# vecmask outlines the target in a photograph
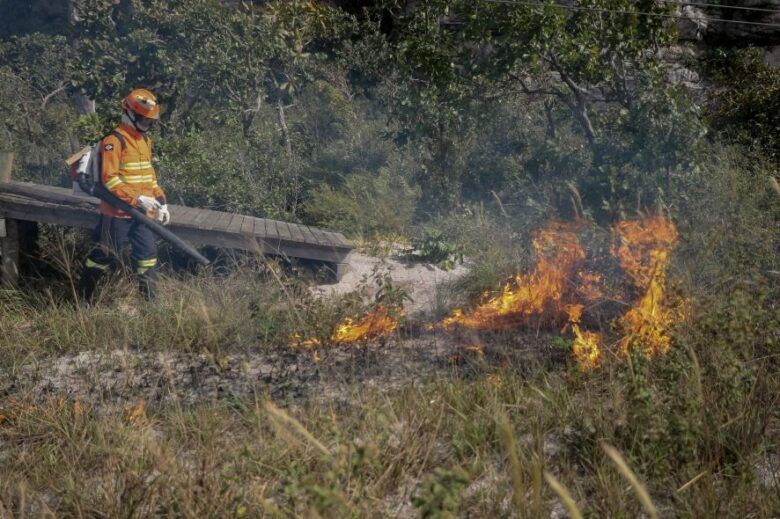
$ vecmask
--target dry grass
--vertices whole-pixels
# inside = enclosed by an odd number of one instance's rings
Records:
[[[336,402],[321,398],[284,402],[232,397],[190,405],[150,401],[95,408],[62,395],[0,398],[0,517],[141,517],[154,516],[211,517],[453,517],[561,517],[777,517],[780,513],[780,294],[776,278],[762,273],[774,269],[767,227],[747,225],[769,217],[757,211],[761,218],[743,220],[733,233],[697,231],[676,267],[677,276],[697,288],[686,318],[674,331],[671,351],[661,358],[607,356],[602,367],[586,374],[571,366],[519,364],[490,355],[490,341],[485,337],[485,358],[467,375],[441,371],[396,390],[371,389],[356,384],[348,397]],[[313,301],[304,285],[258,268],[244,268],[240,274],[165,280],[158,305],[140,305],[131,284],[121,281],[91,308],[73,303],[67,287],[27,297],[16,292],[0,293],[0,367],[11,373],[21,365],[70,352],[127,349],[221,353],[232,350],[286,349],[293,331],[321,337],[359,303],[349,298],[336,302]],[[755,272],[740,274],[732,258],[717,261],[722,249],[747,254],[756,240]],[[487,283],[499,269],[489,253],[464,292]],[[732,205],[736,208],[746,195],[738,193]]]
[[[592,400],[596,393],[606,394],[617,381],[607,372],[586,379],[573,371],[524,380],[510,370],[499,373],[505,382],[499,389],[485,377],[469,380],[446,378],[433,379],[419,389],[408,389],[390,395],[356,390],[347,407],[314,401],[284,410],[266,401],[224,401],[192,407],[130,408],[97,412],[82,404],[64,399],[32,403],[3,403],[1,423],[0,507],[13,516],[85,516],[140,517],[152,515],[202,516],[414,516],[421,512],[481,516],[548,516],[562,498],[573,518],[579,508],[587,516],[636,516],[657,506],[659,516],[687,515],[772,517],[780,507],[777,491],[757,479],[758,457],[749,464],[724,461],[716,468],[705,459],[693,459],[660,476],[652,476],[655,460],[639,456],[615,465],[598,446],[597,439],[629,445],[616,429],[602,422],[631,411],[617,402]],[[777,454],[777,422],[764,445]],[[593,432],[572,429],[581,420],[594,418]],[[689,474],[707,470],[707,479],[685,485]],[[551,486],[540,485],[543,469]],[[646,484],[649,490],[635,493]]]
[[[445,517],[449,515],[542,517],[566,509],[570,516],[647,516],[774,517],[780,509],[777,487],[780,434],[776,340],[762,332],[779,322],[773,302],[736,289],[733,301],[708,302],[697,309],[697,325],[678,331],[677,348],[661,359],[609,359],[601,369],[588,374],[564,367],[554,370],[487,363],[466,378],[444,372],[407,389],[386,392],[355,387],[353,394],[339,404],[318,398],[282,406],[263,399],[223,399],[190,406],[145,402],[99,408],[58,396],[0,401],[0,514],[14,516],[93,516],[144,517],[152,515],[207,516]],[[257,324],[219,328],[213,324],[222,302],[193,295],[173,298],[164,308],[184,308],[168,322],[183,324],[166,339],[187,348],[212,344]],[[208,337],[195,344],[182,316],[199,321],[193,328]],[[78,336],[99,341],[107,331],[96,327]],[[67,321],[73,314],[63,313],[57,320]],[[171,348],[170,342],[149,347]],[[246,304],[239,291],[235,300]]]

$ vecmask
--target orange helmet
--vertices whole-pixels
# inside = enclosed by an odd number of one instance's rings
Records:
[[[156,98],[151,92],[145,89],[133,89],[127,97],[123,99],[121,105],[123,109],[131,111],[143,117],[150,119],[158,120],[160,115],[160,108]]]

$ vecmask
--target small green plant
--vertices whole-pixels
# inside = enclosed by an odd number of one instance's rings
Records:
[[[442,231],[431,229],[426,229],[421,237],[417,238],[411,240],[411,248],[405,252],[405,256],[411,260],[416,261],[422,261],[435,264],[445,270],[451,270],[457,264],[462,264],[464,260],[464,253],[462,247],[447,240]]]
[[[462,498],[462,492],[468,484],[470,479],[468,473],[461,468],[457,467],[452,469],[436,468],[433,473],[425,477],[419,488],[417,493],[412,499],[412,504],[420,510],[420,517],[434,519],[455,517],[459,509]]]

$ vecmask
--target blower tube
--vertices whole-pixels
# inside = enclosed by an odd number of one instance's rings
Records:
[[[114,207],[119,209],[127,213],[136,221],[148,227],[161,238],[170,244],[186,254],[201,265],[208,266],[211,262],[198,252],[195,248],[155,221],[146,216],[145,214],[124,201],[118,198],[100,183],[90,186],[80,178],[79,183],[82,190],[93,195]]]

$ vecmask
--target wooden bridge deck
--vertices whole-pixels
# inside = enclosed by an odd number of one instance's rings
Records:
[[[321,261],[338,265],[343,263],[345,258],[353,248],[353,244],[340,233],[303,225],[231,213],[174,205],[168,206],[172,215],[170,229],[180,237],[196,245],[209,246]],[[71,189],[12,181],[0,183],[0,218],[47,223],[83,228],[93,228],[98,220],[98,199],[83,195],[74,195]]]

